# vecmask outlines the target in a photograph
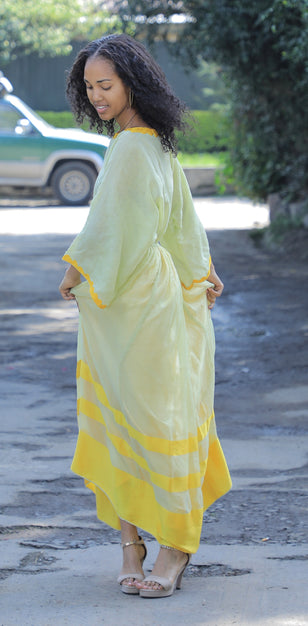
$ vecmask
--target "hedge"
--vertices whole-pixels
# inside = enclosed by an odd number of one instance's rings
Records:
[[[190,154],[195,153],[203,153],[220,152],[228,149],[228,144],[225,117],[223,113],[216,111],[192,111],[193,116],[190,122],[191,129],[185,135],[177,132],[178,146],[179,151]],[[72,113],[66,111],[62,112],[40,111],[39,114],[49,123],[57,127],[64,128],[71,128],[76,126]],[[82,127],[86,130],[89,129],[85,123]]]
[[[181,152],[191,153],[214,152],[220,152],[226,150],[228,146],[225,116],[223,113],[216,111],[192,111],[192,129],[185,134],[177,134],[178,140],[178,147]]]
[[[49,111],[36,111],[45,121],[54,126],[60,128],[72,128],[77,126],[72,113],[68,111],[57,112]]]

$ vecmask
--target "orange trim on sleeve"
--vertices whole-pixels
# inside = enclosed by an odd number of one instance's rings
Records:
[[[212,261],[210,256],[209,260],[210,268],[206,276],[201,278],[202,279],[194,279],[190,285],[190,286],[187,287],[182,281],[181,284],[186,290],[191,290],[194,285],[195,284],[199,284],[207,280],[211,270],[211,265]]]
[[[89,275],[78,265],[76,261],[71,259],[71,257],[67,254],[65,254],[61,259],[69,263],[73,266],[82,274],[89,284],[90,288],[90,294],[92,298],[95,303],[99,308],[103,309],[107,307],[107,305],[104,305],[95,292],[94,289],[93,281],[91,280]]]

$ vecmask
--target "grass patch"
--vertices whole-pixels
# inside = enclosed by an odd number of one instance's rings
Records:
[[[202,167],[219,167],[223,165],[223,159],[226,153],[205,153],[195,153],[191,154],[184,152],[178,152],[178,158],[183,168],[184,167],[191,167],[195,168]]]

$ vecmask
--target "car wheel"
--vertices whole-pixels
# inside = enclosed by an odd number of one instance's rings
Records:
[[[83,205],[88,203],[93,193],[93,189],[97,176],[96,171],[88,164],[80,162],[68,162],[59,166],[55,171],[51,180],[51,185],[55,194],[60,201],[67,205]]]

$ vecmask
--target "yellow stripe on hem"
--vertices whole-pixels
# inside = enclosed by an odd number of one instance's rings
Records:
[[[111,406],[104,390],[102,386],[94,380],[89,367],[84,361],[80,360],[77,365],[76,378],[81,378],[94,385],[96,396],[102,404],[112,411],[115,420],[118,424],[126,429],[130,437],[134,438],[141,445],[146,449],[152,452],[157,452],[173,456],[187,454],[198,450],[199,443],[205,438],[210,428],[210,424],[214,417],[214,410],[211,414],[197,429],[197,434],[181,440],[170,440],[157,437],[151,437],[142,433],[130,425],[121,411]]]
[[[79,425],[81,430],[86,433],[102,445],[107,445],[107,438],[118,454],[120,456],[131,460],[134,464],[130,474],[141,473],[148,476],[148,481],[152,484],[169,493],[183,492],[201,487],[206,467],[207,459],[199,460],[198,471],[188,474],[180,476],[173,475],[173,476],[164,475],[152,469],[149,465],[145,457],[135,452],[129,442],[125,440],[121,437],[110,432],[108,428],[101,412],[96,405],[83,398],[78,400],[79,416]],[[170,461],[171,472],[173,461],[171,456]],[[91,418],[92,424],[87,421],[87,418]],[[93,422],[96,422],[95,427]]]
[[[62,258],[62,260],[69,263],[75,267],[84,277],[88,282],[90,287],[90,294],[92,298],[95,303],[99,308],[103,309],[107,307],[107,305],[104,305],[97,295],[94,290],[94,286],[93,282],[88,274],[84,271],[82,267],[78,265],[76,261],[72,259],[71,258],[68,254],[65,254]]]
[[[214,441],[209,450],[209,458],[202,487],[203,499],[203,508],[188,510],[182,513],[165,509],[156,500],[153,486],[141,479],[132,476],[112,465],[108,449],[90,437],[87,433],[80,431],[71,470],[84,478],[86,484],[96,495],[97,514],[99,519],[114,528],[120,530],[120,519],[124,519],[134,525],[152,534],[160,544],[172,546],[185,552],[194,553],[198,550],[203,516],[203,511],[231,488],[231,483],[224,457],[218,440]],[[173,501],[170,496],[170,507]]]

